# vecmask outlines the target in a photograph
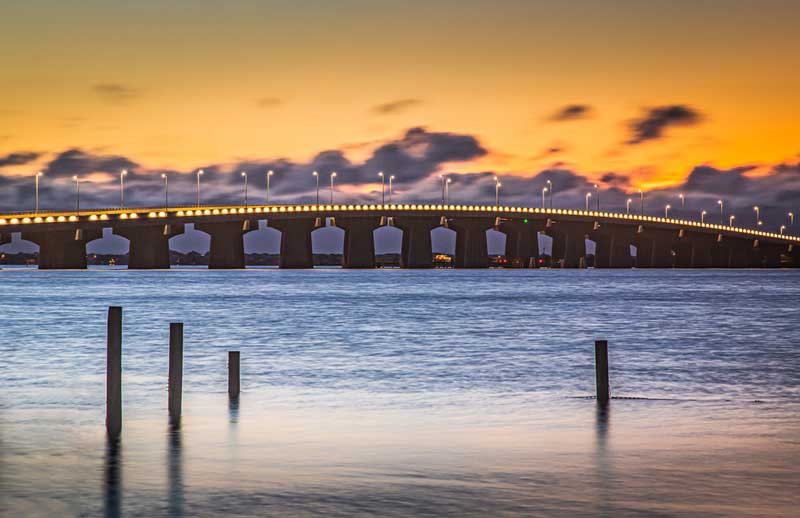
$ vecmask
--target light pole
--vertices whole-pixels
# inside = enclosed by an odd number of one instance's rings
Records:
[[[73,179],[75,181],[76,191],[76,215],[80,216],[80,180],[78,176],[74,174]]]
[[[786,226],[785,225],[781,225],[780,230],[780,234],[783,235],[786,228]]]
[[[445,203],[448,204],[449,202],[449,186],[452,181],[452,179],[448,177],[446,180],[445,185]]]
[[[585,211],[589,212],[589,201],[592,194],[591,192],[587,193],[586,192],[585,201]]]
[[[626,202],[626,215],[630,215],[630,207],[632,200],[631,198],[628,198]]]
[[[717,202],[720,208],[720,224],[723,224],[724,216],[724,203],[721,199]]]
[[[246,208],[248,205],[248,176],[247,172],[243,171],[242,170],[241,175],[244,179],[244,204]]]
[[[788,212],[789,224],[790,227],[792,227],[794,223],[794,213],[792,212]]]
[[[599,213],[600,206],[599,193],[599,186],[596,184],[594,184],[595,193],[596,199],[596,209]]]
[[[551,180],[547,180],[547,188],[549,193],[550,205],[551,210],[553,207],[553,192],[554,192]]]
[[[542,190],[542,209],[545,209],[545,201],[546,193],[548,192],[548,188],[547,187],[543,187]]]
[[[380,177],[381,181],[381,190],[382,194],[381,203],[382,205],[385,204],[385,176],[383,172],[379,172],[378,175]]]
[[[754,206],[753,209],[755,211],[756,217],[756,221],[755,219],[756,225],[758,225],[760,224],[760,209],[758,206]]]
[[[275,173],[271,170],[269,170],[266,175],[267,190],[266,195],[266,204],[269,205],[270,203],[270,180],[271,176]]]
[[[167,210],[169,206],[168,201],[168,176],[166,173],[162,173],[161,176],[164,180],[165,196],[165,210]]]
[[[316,181],[316,204],[319,205],[319,175],[317,171],[313,171],[312,175],[315,177]]]
[[[196,172],[196,204],[198,208],[199,208],[201,204],[200,185],[200,178],[203,174],[203,170],[201,169]]]
[[[445,205],[445,176],[441,174],[439,176],[441,183],[441,203]]]
[[[668,203],[665,207],[665,219],[669,219],[669,210],[671,209],[671,205],[669,204]]]
[[[37,213],[38,215],[39,207],[39,178],[44,174],[40,171],[36,173],[35,178],[35,213]]]
[[[733,227],[733,223],[735,219],[735,215],[730,215],[729,218],[729,227]]]
[[[330,176],[330,204],[333,204],[334,180],[334,179],[337,175],[337,173],[336,172],[332,172]]]
[[[394,175],[390,175],[389,180],[389,204],[392,204],[393,186],[393,181],[396,177]]]
[[[644,194],[642,189],[639,189],[640,199],[640,206],[641,204],[640,215],[643,216],[644,216]]]
[[[494,176],[495,188],[496,193],[495,191],[496,197],[495,195],[496,201],[496,207],[500,208],[499,207],[499,191],[501,184],[499,181],[498,177]]]
[[[681,209],[683,210],[685,207],[685,198],[683,194],[679,194],[679,196],[681,203]]]
[[[120,173],[120,209],[124,209],[124,177],[128,174],[128,170],[122,170]]]
[[[707,213],[706,209],[701,212],[701,224],[704,224],[705,222],[704,220]]]

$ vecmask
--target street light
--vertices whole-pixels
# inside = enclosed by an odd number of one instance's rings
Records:
[[[755,211],[756,217],[756,224],[758,225],[760,221],[760,209],[758,206],[754,206],[753,209]]]
[[[717,202],[720,208],[720,224],[723,224],[724,218],[724,213],[723,215],[724,209],[724,203],[721,199],[717,201]]]
[[[665,207],[665,219],[669,219],[669,210],[671,209],[671,205],[669,204],[668,203]]]
[[[44,174],[40,171],[36,173],[35,178],[35,213],[38,213],[39,209],[39,178]]]
[[[793,226],[794,222],[794,213],[792,212],[788,212],[789,222],[789,226]]]
[[[200,207],[201,203],[200,188],[200,178],[202,174],[203,176],[203,170],[201,169],[196,172],[196,203],[197,207]]]
[[[124,177],[128,174],[128,170],[122,170],[120,173],[120,209],[124,209]]]
[[[630,207],[632,200],[631,198],[628,198],[626,202],[626,215],[630,215]]]
[[[392,204],[393,184],[393,181],[396,177],[392,174],[389,178],[389,204]]]
[[[685,198],[683,194],[679,194],[679,196],[681,203],[681,209],[684,209],[685,207]]]
[[[448,177],[446,180],[445,185],[445,204],[449,203],[449,186],[452,181],[452,179]]]
[[[554,191],[553,186],[551,180],[547,180],[546,182],[547,184],[547,188],[549,193],[550,203],[550,207],[552,210],[553,206],[553,197]]]
[[[243,171],[242,170],[241,175],[244,179],[244,204],[246,208],[248,204],[248,177],[247,172]]]
[[[641,208],[640,212],[641,216],[644,216],[644,194],[642,189],[639,189],[640,199]]]
[[[707,213],[706,209],[701,212],[701,224],[703,224],[705,223],[704,219]]]
[[[385,204],[385,177],[383,172],[379,172],[378,175],[381,179],[382,197],[382,205]]]
[[[315,177],[316,181],[316,204],[319,205],[319,175],[317,171],[313,171],[312,175]]]
[[[167,210],[169,206],[168,201],[168,176],[166,173],[162,173],[161,176],[164,180],[165,196],[165,210]]]
[[[545,198],[547,191],[548,193],[548,189],[547,187],[543,187],[542,192],[542,209],[545,209]]]
[[[337,172],[332,172],[330,176],[330,203],[332,206],[333,202],[334,183],[334,179],[337,175]]]
[[[445,192],[446,188],[445,175],[440,174],[439,177],[441,181],[441,200],[442,204],[445,204]]]
[[[785,225],[781,225],[780,230],[780,234],[783,235],[786,228],[786,226]]]
[[[589,201],[592,194],[591,192],[587,193],[586,192],[585,201],[585,209],[588,213],[589,209]]]
[[[596,209],[599,213],[600,207],[600,202],[599,197],[600,199],[599,192],[599,186],[596,184],[594,184],[595,193],[596,197]]]
[[[76,215],[80,216],[80,180],[78,176],[74,174],[73,179],[75,181],[76,191]]]
[[[733,227],[733,222],[735,219],[735,215],[730,215],[729,218],[729,227]]]
[[[501,185],[497,176],[494,177],[495,187],[495,191],[496,197],[495,195],[496,201],[496,207],[500,208],[499,207],[499,189]]]
[[[270,180],[271,176],[275,173],[271,170],[269,170],[266,175],[267,188],[266,199],[266,204],[269,205],[270,203]]]

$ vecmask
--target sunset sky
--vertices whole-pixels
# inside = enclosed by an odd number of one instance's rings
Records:
[[[690,192],[700,206],[722,196],[742,212],[756,201],[772,210],[775,221],[800,204],[800,31],[796,30],[800,7],[793,1],[591,1],[541,2],[516,0],[390,1],[88,1],[29,1],[4,4],[0,26],[0,210],[25,210],[31,203],[32,173],[43,169],[43,204],[59,208],[71,204],[70,177],[78,173],[93,183],[86,190],[87,203],[112,206],[119,167],[131,168],[131,199],[143,204],[157,204],[161,171],[175,172],[175,197],[193,201],[192,170],[207,168],[208,202],[239,199],[239,168],[251,172],[254,191],[262,195],[265,168],[276,168],[275,197],[282,202],[308,199],[313,189],[310,171],[318,167],[324,178],[335,168],[342,198],[356,201],[374,196],[379,169],[398,176],[398,196],[418,200],[438,198],[438,173],[456,173],[453,197],[460,202],[493,200],[492,175],[504,177],[504,195],[509,202],[535,204],[545,177],[558,179],[563,204],[579,204],[587,185],[598,182],[615,208],[640,187],[652,192],[654,208],[680,191]]]

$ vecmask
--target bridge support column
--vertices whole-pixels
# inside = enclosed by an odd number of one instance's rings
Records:
[[[715,235],[689,233],[685,230],[681,230],[678,238],[673,245],[673,249],[675,253],[674,260],[674,264],[676,268],[710,268],[714,264],[712,251],[718,244],[719,236]]]
[[[336,226],[345,230],[343,257],[343,268],[359,268],[364,269],[375,268],[374,230],[380,226],[380,217],[336,217]]]
[[[499,231],[503,232],[506,236],[505,254],[508,266],[522,268],[535,267],[539,256],[538,232],[544,229],[545,221],[535,221],[528,220],[527,223],[521,220],[515,219],[505,221],[500,224]]]
[[[395,217],[395,225],[403,231],[401,253],[401,267],[415,269],[433,267],[433,257],[431,231],[439,225],[440,221],[438,218],[420,217],[410,217],[402,219]]]
[[[677,231],[661,230],[645,230],[640,227],[634,240],[634,244],[637,249],[637,253],[636,264],[637,268],[670,268],[674,267],[674,260],[673,251],[674,242],[677,237]]]
[[[170,269],[169,238],[184,233],[183,225],[165,224],[158,225],[128,226],[114,228],[113,233],[129,239],[129,248],[128,269]]]
[[[209,269],[245,269],[245,261],[243,237],[245,233],[258,228],[258,220],[246,220],[219,222],[204,222],[195,224],[196,229],[207,233],[211,236],[209,260]]]
[[[456,245],[455,268],[488,268],[489,264],[487,239],[486,235],[486,231],[493,228],[494,220],[485,218],[458,218],[449,224],[456,232]]]
[[[552,238],[552,250],[551,254],[553,261],[561,264],[563,268],[585,268],[586,246],[585,240],[594,225],[592,224],[559,221],[551,224],[546,233]]]
[[[315,218],[302,218],[304,219],[268,220],[268,226],[282,232],[281,241],[279,267],[285,269],[308,269],[314,266],[311,234],[315,227]]]
[[[630,246],[632,242],[631,230],[626,230],[622,228],[602,228],[590,235],[596,245],[595,254],[595,262],[594,266],[597,268],[631,268],[633,265],[633,258],[631,255]]]
[[[9,233],[4,233],[0,232],[0,246],[11,242],[12,240],[12,235]]]
[[[22,239],[30,241],[39,245],[38,264],[38,269],[86,269],[87,265],[86,250],[86,243],[95,239],[102,237],[102,228],[87,229],[83,228],[73,228],[68,230],[26,231],[21,232]]]
[[[759,266],[765,268],[777,268],[781,267],[781,255],[787,248],[787,246],[776,245],[759,242],[755,248],[759,263]]]
[[[792,258],[792,267],[796,268],[800,267],[800,245],[794,244],[788,245],[787,254]]]

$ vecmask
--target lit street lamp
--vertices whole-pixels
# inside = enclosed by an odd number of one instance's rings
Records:
[[[733,227],[733,222],[735,219],[735,215],[730,215],[729,220],[729,227]]]
[[[599,213],[600,208],[600,204],[599,187],[597,184],[594,184],[595,193],[596,199],[596,209]]]
[[[706,209],[701,212],[701,224],[703,224],[705,223],[704,219],[707,213]]]
[[[495,195],[496,201],[496,207],[499,207],[499,191],[501,184],[499,181],[498,177],[494,176],[495,187],[495,191],[496,197]]]
[[[337,175],[337,173],[333,171],[330,175],[330,204],[333,204],[334,180],[334,179]]]
[[[128,170],[122,170],[120,173],[120,209],[124,209],[124,177],[128,174]]]
[[[270,180],[271,176],[275,173],[271,170],[269,170],[266,175],[267,188],[266,199],[266,204],[269,205],[270,203]]]
[[[76,215],[80,216],[80,180],[78,176],[74,174],[73,179],[75,181],[76,191]]]
[[[439,177],[441,181],[441,203],[445,205],[445,175],[440,174]]]
[[[589,202],[590,198],[592,195],[592,193],[588,192],[590,193],[586,193],[585,200],[585,209],[588,213],[589,209]]]
[[[721,199],[717,201],[717,202],[720,208],[720,224],[723,224],[724,218],[724,203]]]
[[[632,200],[631,198],[628,198],[626,202],[626,215],[630,215],[630,207]]]
[[[753,209],[755,211],[756,217],[756,224],[758,225],[760,221],[760,209],[758,206],[754,206]]]
[[[203,176],[203,170],[198,170],[196,173],[196,203],[197,207],[200,207],[201,203],[200,188],[200,178],[202,174]]]
[[[789,226],[793,226],[794,222],[794,214],[793,212],[789,212],[788,214],[789,222]]]
[[[385,177],[383,172],[379,172],[378,175],[381,179],[381,184],[382,194],[381,205],[385,204]]]
[[[247,172],[243,171],[242,170],[241,175],[244,179],[244,204],[246,208],[248,204],[248,177]]]
[[[545,198],[547,191],[548,193],[548,188],[546,187],[545,186],[542,190],[542,209],[545,209]]]
[[[452,179],[448,177],[446,180],[445,185],[445,204],[449,203],[449,186],[452,181]]]
[[[165,196],[165,210],[167,210],[169,206],[168,201],[168,176],[166,173],[162,173],[161,176],[164,180]]]
[[[319,205],[319,175],[317,171],[315,171],[311,174],[315,177],[316,181],[316,204]]]
[[[640,203],[641,207],[640,212],[641,216],[644,216],[644,194],[642,189],[639,189],[640,199]]]
[[[547,187],[549,194],[550,207],[552,210],[553,206],[553,197],[554,191],[553,186],[551,180],[547,180]]]
[[[40,171],[36,173],[35,178],[35,213],[38,213],[39,209],[39,178],[44,174]]]
[[[668,219],[669,217],[669,210],[671,209],[671,205],[669,204],[668,203],[665,207],[665,219]]]
[[[681,203],[681,209],[684,209],[685,207],[685,198],[683,194],[679,194],[679,196]]]
[[[783,235],[786,228],[786,226],[785,225],[781,225],[780,230],[780,234]]]
[[[392,204],[393,186],[393,181],[395,178],[394,174],[389,177],[389,204]]]

